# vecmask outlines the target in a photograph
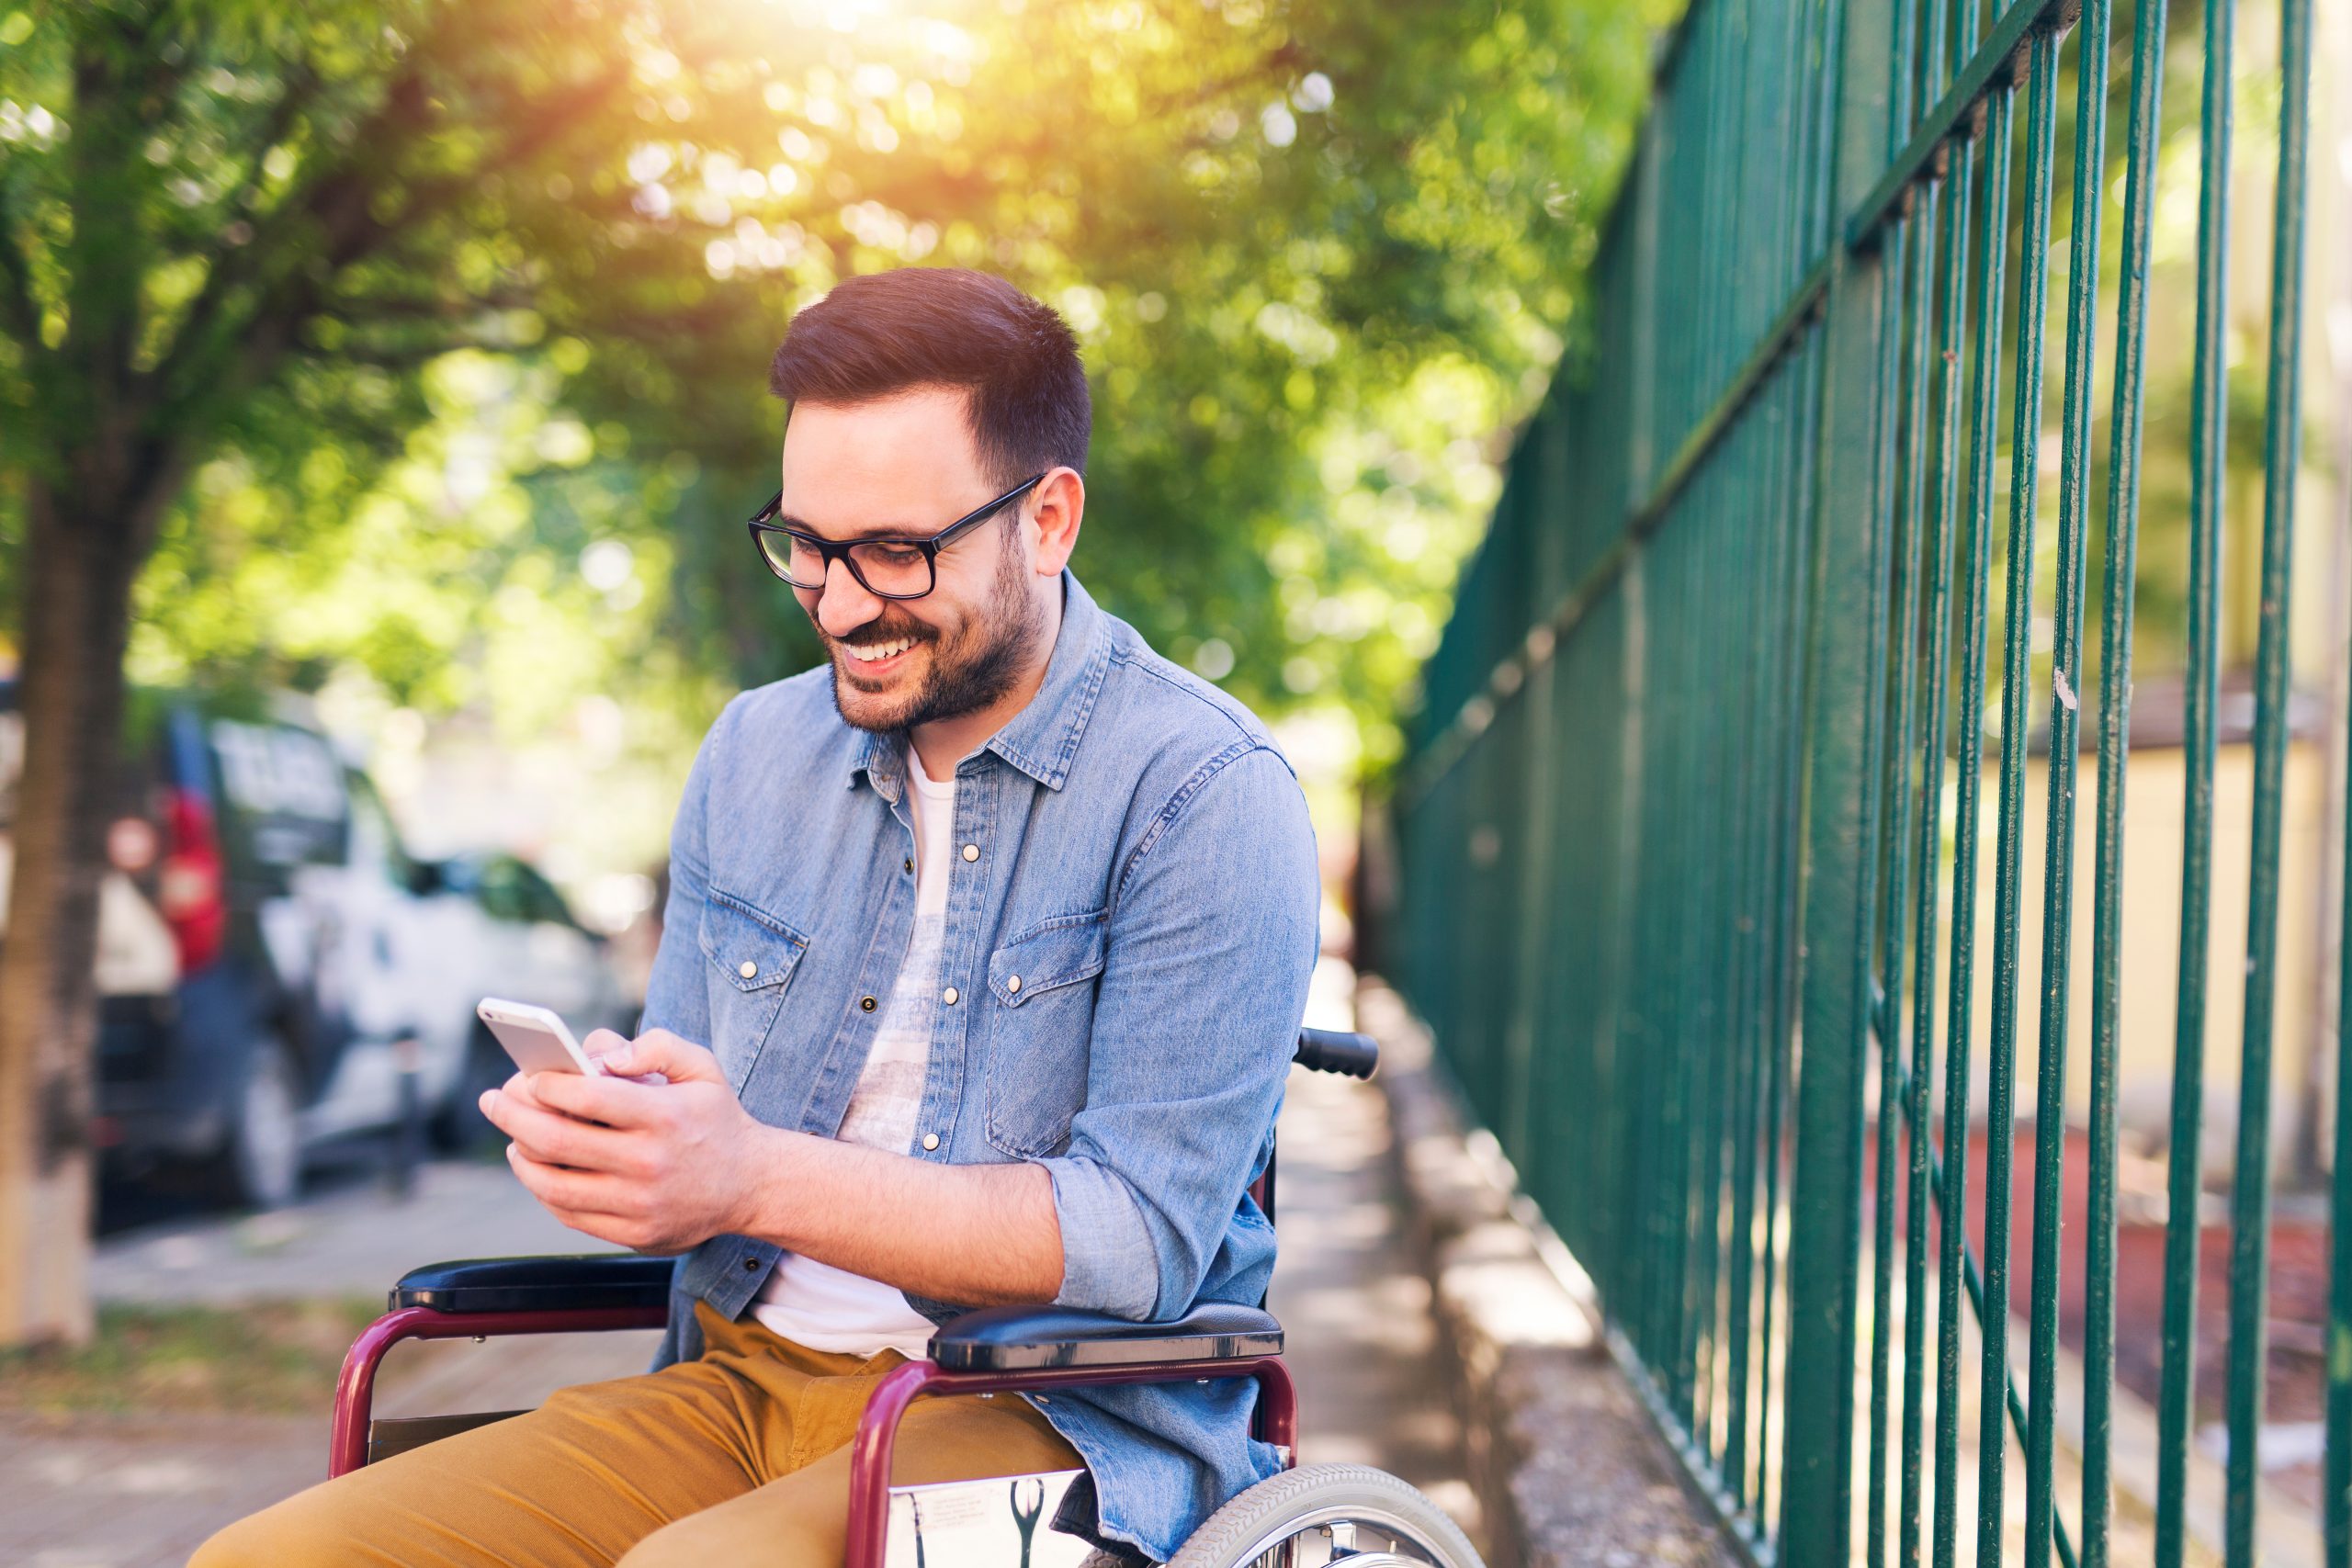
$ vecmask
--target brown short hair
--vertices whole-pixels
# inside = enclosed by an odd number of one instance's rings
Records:
[[[1041,471],[1064,465],[1083,474],[1091,431],[1091,400],[1074,333],[1057,312],[998,277],[962,268],[910,267],[852,277],[796,315],[771,365],[770,390],[786,400],[851,406],[927,385],[962,388],[969,394],[967,418],[984,468],[1007,486]]]

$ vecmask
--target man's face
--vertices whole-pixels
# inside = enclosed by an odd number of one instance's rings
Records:
[[[988,708],[1016,683],[1041,628],[1031,541],[1015,502],[999,516],[967,531],[938,554],[934,589],[920,600],[885,600],[865,590],[842,560],[831,565],[823,590],[795,590],[831,657],[837,705],[847,723],[870,731],[898,731]],[[967,422],[967,393],[954,389],[925,389],[850,407],[800,403],[791,414],[783,451],[781,514],[798,526],[834,541],[865,536],[929,537],[1005,489],[982,470]]]

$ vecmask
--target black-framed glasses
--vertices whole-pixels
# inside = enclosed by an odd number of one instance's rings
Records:
[[[869,537],[834,541],[775,520],[782,499],[781,491],[748,522],[752,536],[772,574],[798,590],[822,591],[831,564],[837,559],[844,561],[859,584],[880,599],[907,600],[926,596],[935,586],[937,555],[944,548],[1040,483],[1051,469],[1028,479],[927,537]]]

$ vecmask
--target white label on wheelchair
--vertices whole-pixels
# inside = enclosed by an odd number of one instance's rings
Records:
[[[1012,1477],[891,1488],[887,1568],[1078,1568],[1091,1550],[1080,1538],[1054,1530],[1052,1521],[1069,1485],[1083,1472],[1076,1469]]]

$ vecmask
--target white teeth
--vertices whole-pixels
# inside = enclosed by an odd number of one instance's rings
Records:
[[[842,645],[853,659],[862,662],[872,662],[887,659],[905,650],[912,646],[912,638],[900,638],[886,644],[863,646],[845,643]]]

